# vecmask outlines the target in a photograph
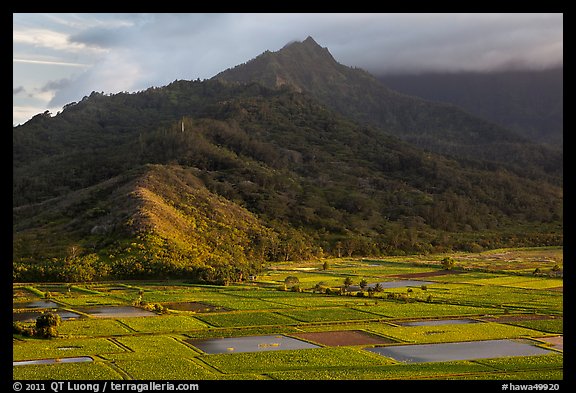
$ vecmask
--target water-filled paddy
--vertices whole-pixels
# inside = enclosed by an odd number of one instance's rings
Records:
[[[42,312],[38,311],[26,311],[24,312],[13,312],[13,321],[26,322],[35,321],[38,317],[42,315]],[[81,315],[73,312],[62,310],[51,311],[51,312],[60,316],[61,320],[65,321],[67,320],[76,319],[81,317]]]
[[[118,318],[137,317],[158,316],[155,313],[141,309],[136,307],[128,306],[95,306],[93,307],[88,307],[78,308],[78,310],[84,313],[88,314],[92,317],[97,318]]]
[[[48,359],[29,360],[21,361],[13,361],[13,366],[36,365],[56,364],[61,363],[76,363],[93,362],[93,358],[86,356],[79,357],[62,358]]]
[[[13,306],[15,308],[34,308],[43,309],[56,308],[60,307],[60,305],[52,301],[48,300],[38,300],[36,301],[27,302],[21,303],[14,303]]]
[[[235,353],[246,352],[256,352],[269,351],[302,349],[319,348],[319,346],[298,339],[280,335],[264,335],[260,336],[236,337],[199,340],[191,339],[186,341],[204,352],[208,354]]]
[[[387,281],[379,283],[381,288],[386,289],[404,287],[418,287],[424,285],[428,285],[435,284],[435,282],[428,281],[414,280],[397,280],[395,281]],[[375,287],[377,283],[367,284],[367,287]]]
[[[491,340],[448,343],[392,346],[372,348],[366,350],[407,363],[436,362],[460,360],[469,360],[491,358],[540,355],[548,354],[552,351],[537,346],[530,343],[507,339]]]

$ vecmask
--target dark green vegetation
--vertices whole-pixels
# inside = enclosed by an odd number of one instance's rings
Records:
[[[132,94],[105,95],[94,92],[80,102],[68,105],[57,115],[41,114],[13,130],[13,280],[85,282],[96,280],[136,278],[183,278],[199,282],[225,284],[261,272],[263,264],[274,261],[305,260],[325,256],[399,255],[457,250],[477,251],[507,246],[562,245],[562,213],[561,156],[451,107],[437,105],[389,92],[367,73],[337,64],[326,51],[310,39],[274,53],[267,53],[235,70],[262,71],[262,81],[244,83],[223,80],[226,73],[207,81],[175,81],[169,85]],[[408,129],[426,134],[407,134],[409,141],[426,140],[452,144],[466,159],[455,159],[422,150],[393,136]],[[381,128],[354,123],[345,107],[360,115],[383,110]],[[291,77],[290,82],[264,86],[273,75]],[[375,108],[360,99],[373,99]],[[333,92],[334,103],[327,102],[329,92]],[[345,106],[344,94],[351,99]]]
[[[544,272],[562,260],[562,249],[501,250],[499,254],[452,254],[457,266],[449,273],[442,269],[442,261],[447,255],[430,255],[428,260],[400,258],[372,259],[331,259],[329,269],[323,270],[323,261],[278,263],[251,282],[226,286],[199,285],[178,281],[130,281],[74,285],[69,292],[67,284],[14,284],[14,313],[28,311],[25,306],[49,289],[60,310],[74,311],[83,316],[62,321],[56,338],[40,339],[14,334],[13,360],[58,359],[89,356],[93,362],[13,366],[14,379],[170,379],[183,380],[226,379],[485,379],[558,380],[563,378],[563,306],[562,279],[544,275],[535,277],[530,272],[540,266]],[[512,340],[549,349],[549,354],[409,364],[367,351],[375,347],[479,341],[484,340]],[[353,292],[314,290],[316,283],[324,282],[327,289],[340,289],[348,277],[354,286],[365,278],[369,283],[412,278],[416,276],[433,283],[388,289],[362,297]],[[167,306],[167,311],[144,317],[131,317],[121,314],[102,318],[90,312],[97,306],[129,306],[135,302]],[[208,354],[193,345],[195,340],[232,337],[226,353]],[[318,348],[285,350],[273,343],[276,336],[303,337]],[[233,337],[270,336],[250,352],[236,352]],[[204,304],[198,311],[180,311],[169,308],[174,302]],[[490,272],[478,271],[478,264],[487,259],[500,261],[500,267]],[[297,277],[302,291],[297,293],[283,288],[288,277]],[[435,321],[431,326],[401,326],[407,321]],[[354,336],[371,337],[369,342],[348,342]],[[454,325],[453,320],[475,321]],[[400,294],[404,297],[391,298],[389,294]]]
[[[398,93],[384,86],[373,76],[363,70],[351,68],[337,63],[328,50],[319,46],[310,36],[305,41],[292,43],[277,52],[267,52],[246,63],[218,74],[213,78],[222,80],[246,82],[256,81],[270,88],[285,86],[308,93],[324,105],[356,121],[380,127],[388,133],[396,136],[422,149],[448,155],[482,167],[496,163],[518,174],[542,178],[552,178],[561,183],[562,163],[562,151],[546,148],[502,127],[473,116],[453,105],[437,103]]]
[[[414,75],[383,75],[377,77],[383,84],[396,91],[430,100],[439,101],[456,105],[478,116],[515,131],[533,140],[560,146],[563,141],[563,67],[546,70],[494,72],[488,73],[434,73]]]

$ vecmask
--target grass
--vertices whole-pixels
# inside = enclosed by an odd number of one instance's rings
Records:
[[[82,318],[82,319],[64,321],[58,329],[59,334],[63,336],[76,337],[87,337],[110,336],[121,335],[130,333],[131,331],[115,320]]]
[[[482,364],[503,371],[535,369],[541,370],[546,369],[557,369],[563,367],[563,356],[556,354],[549,354],[549,355],[517,357],[512,357],[493,359],[484,359],[476,360],[477,363]]]
[[[563,287],[563,280],[558,278],[531,277],[521,276],[504,276],[506,277],[498,276],[500,277],[478,279],[471,282],[478,285],[505,286],[528,289],[545,289],[559,287]],[[461,282],[465,283],[468,281],[463,281]]]
[[[92,363],[74,363],[58,364],[42,365],[20,366],[13,367],[13,380],[46,380],[50,379],[55,380],[116,380],[121,379],[121,375],[102,362],[96,361]]]
[[[549,289],[563,286],[563,279],[517,274],[519,270],[537,266],[545,270],[561,262],[561,249],[504,250],[475,254],[452,254],[461,268],[468,269],[464,273],[421,278],[435,283],[422,287],[386,289],[373,297],[282,291],[284,278],[291,274],[299,278],[302,288],[311,288],[321,281],[330,286],[342,286],[345,277],[351,277],[355,285],[363,278],[370,282],[393,280],[395,274],[437,271],[443,255],[388,257],[384,259],[330,259],[328,270],[303,271],[298,269],[311,267],[321,269],[323,261],[278,263],[280,269],[261,274],[255,282],[226,286],[194,285],[179,281],[138,281],[76,285],[69,294],[65,284],[51,285],[15,284],[14,301],[42,296],[45,290],[50,290],[54,300],[72,311],[78,307],[96,305],[130,305],[142,290],[144,301],[151,303],[198,302],[226,308],[224,312],[176,312],[153,317],[84,318],[65,321],[58,327],[59,337],[51,340],[27,338],[13,335],[13,360],[23,360],[79,356],[92,356],[93,363],[63,364],[13,367],[14,379],[141,379],[164,380],[255,379],[347,380],[424,379],[518,379],[553,380],[562,378],[563,353],[559,351],[549,355],[417,364],[405,364],[365,350],[369,345],[330,347],[296,350],[207,355],[195,349],[184,340],[195,339],[342,330],[361,330],[395,340],[400,345],[512,338],[538,338],[563,333],[563,292]],[[481,320],[488,316],[509,317],[533,313],[555,317],[551,319],[427,326],[400,326],[401,321],[466,317]],[[390,293],[409,297],[411,302],[388,299]]]
[[[142,380],[177,380],[188,379],[192,380],[203,379],[217,379],[217,376],[191,359],[181,358],[172,358],[164,359],[160,358],[137,360],[132,359],[128,360],[115,361],[116,366],[121,369],[133,379]],[[169,367],[161,366],[169,364]]]
[[[206,324],[191,316],[179,315],[163,315],[156,317],[147,317],[127,318],[123,318],[119,320],[125,325],[137,332],[163,333],[178,332],[183,332],[207,328]]]
[[[314,349],[258,352],[247,353],[225,354],[206,355],[203,359],[206,363],[226,373],[253,373],[260,374],[280,371],[341,368],[352,367],[370,367],[377,365],[389,364],[393,361],[378,355],[373,356],[368,352],[350,348],[336,347]]]
[[[104,338],[77,338],[73,339],[58,339],[50,340],[36,339],[19,342],[13,344],[13,360],[51,359],[49,358],[70,357],[97,355],[124,352],[124,349],[115,344],[111,340]]]
[[[283,315],[273,312],[237,312],[233,313],[223,313],[198,315],[197,318],[215,327],[237,327],[250,326],[273,325],[279,325],[294,324],[298,322],[298,321]]]
[[[469,375],[479,374],[484,375],[493,371],[488,366],[468,361],[454,361],[453,362],[410,364],[373,365],[364,367],[353,367],[337,369],[313,370],[302,370],[270,373],[270,376],[275,379],[287,380],[298,379],[321,380],[370,380],[393,379],[416,379],[433,377],[443,379],[450,375],[460,374]]]
[[[538,337],[543,335],[543,333],[526,328],[489,322],[484,323],[425,326],[414,326],[398,327],[385,324],[371,324],[370,329],[375,332],[385,335],[404,342],[421,344],[428,343],[439,343],[484,340],[529,337]]]
[[[359,305],[354,308],[390,318],[416,318],[424,316],[431,318],[454,316],[458,317],[474,315],[497,314],[502,313],[502,310],[488,307],[478,307],[449,304],[420,302],[406,303],[401,301],[383,300],[378,300],[378,302],[373,301],[361,306]]]
[[[194,350],[178,339],[180,338],[170,335],[153,336],[147,335],[145,336],[130,336],[117,338],[116,341],[122,346],[126,348],[126,352],[105,355],[104,358],[108,360],[112,360],[116,361],[123,360],[127,361],[132,360],[147,360],[174,358],[189,358],[197,356],[198,352]]]
[[[532,320],[513,322],[512,324],[544,332],[563,334],[563,319],[551,319],[549,320]]]
[[[302,322],[317,322],[340,321],[352,320],[375,319],[380,316],[350,308],[342,307],[337,308],[323,308],[308,310],[309,309],[299,310],[301,309],[286,311],[282,311],[281,314]]]

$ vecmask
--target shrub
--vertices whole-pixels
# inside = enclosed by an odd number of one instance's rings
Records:
[[[36,335],[36,331],[35,331],[34,327],[24,325],[20,322],[17,321],[13,322],[13,334],[20,334],[27,337],[32,337]]]
[[[451,270],[455,265],[455,261],[450,257],[446,257],[441,260],[441,263],[444,270]]]
[[[45,313],[36,318],[36,336],[47,338],[57,337],[58,333],[56,328],[61,325],[61,319],[58,314],[50,313]]]

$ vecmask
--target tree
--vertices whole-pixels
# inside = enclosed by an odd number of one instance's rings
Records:
[[[379,283],[376,283],[373,289],[374,289],[374,292],[381,292],[383,289],[382,285],[378,282]]]
[[[323,293],[324,291],[324,284],[325,283],[321,282],[314,285],[313,291],[316,292]]]
[[[292,285],[300,283],[298,277],[292,276],[287,276],[284,281],[286,285]]]
[[[450,257],[446,257],[441,260],[441,263],[444,270],[451,270],[455,265],[455,261]]]
[[[362,279],[359,284],[360,288],[363,290],[365,289],[368,284],[367,280],[363,279]]]
[[[368,291],[368,295],[371,299],[373,297],[375,290],[375,288],[371,287],[369,287],[367,291]]]
[[[346,289],[351,285],[352,285],[352,279],[350,277],[346,277],[344,281],[344,285]]]
[[[323,264],[323,267],[322,268],[324,271],[329,269],[329,264],[326,260]]]
[[[36,335],[44,338],[48,338],[57,337],[58,333],[56,328],[61,325],[61,319],[59,315],[54,313],[44,313],[36,319]]]
[[[342,243],[343,242],[340,241],[336,242],[335,247],[337,251],[337,254],[338,258],[341,258],[342,247]]]

